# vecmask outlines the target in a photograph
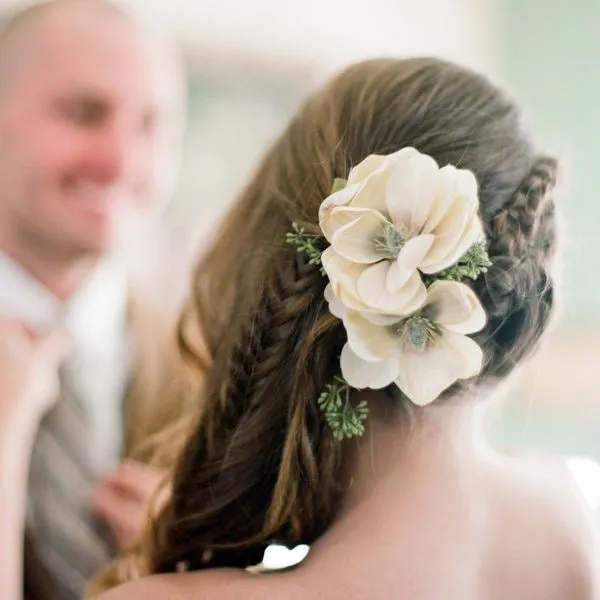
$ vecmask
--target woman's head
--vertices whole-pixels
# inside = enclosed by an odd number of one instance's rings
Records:
[[[552,313],[553,285],[550,270],[555,244],[554,204],[550,195],[555,182],[556,161],[536,155],[514,102],[484,78],[452,64],[434,59],[372,60],[351,67],[310,98],[266,156],[256,174],[225,219],[213,245],[197,267],[192,295],[180,329],[183,354],[204,373],[204,389],[198,423],[180,460],[175,477],[173,498],[156,524],[149,554],[150,571],[168,571],[184,560],[193,568],[221,565],[244,566],[260,560],[265,545],[274,538],[290,543],[313,541],[331,523],[340,495],[340,473],[345,445],[334,440],[316,403],[320,393],[339,371],[339,355],[346,337],[341,322],[330,314],[323,294],[327,281],[317,269],[308,264],[284,240],[294,221],[310,232],[318,233],[318,210],[336,178],[346,178],[351,168],[371,154],[389,154],[409,145],[434,158],[440,166],[450,164],[473,172],[479,184],[480,214],[493,266],[472,284],[488,316],[488,324],[475,338],[484,351],[484,369],[475,384],[503,378],[534,349]],[[194,341],[202,338],[202,350]]]

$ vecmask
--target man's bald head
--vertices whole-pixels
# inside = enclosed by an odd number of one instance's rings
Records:
[[[175,63],[132,17],[115,6],[102,0],[55,0],[24,10],[9,20],[0,35],[0,240],[11,222],[11,233],[20,229],[39,246],[62,243],[62,251],[100,253],[107,249],[114,220],[122,221],[123,208],[138,210],[151,205],[150,199],[167,194],[177,159],[176,147],[182,122],[184,84]]]
[[[16,10],[3,18],[0,22],[0,90],[4,87],[10,78],[24,69],[44,51],[40,43],[47,35],[51,35],[53,29],[64,29],[65,23],[61,23],[66,18],[73,22],[97,18],[118,20],[121,24],[135,28],[134,19],[120,7],[106,0],[51,0],[44,2],[36,3],[23,9]]]

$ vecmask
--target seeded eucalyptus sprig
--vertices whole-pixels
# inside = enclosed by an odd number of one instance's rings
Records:
[[[323,239],[323,235],[308,233],[294,221],[291,226],[293,231],[286,233],[286,242],[296,248],[296,250],[306,256],[310,265],[320,266],[320,270],[323,275],[326,275],[321,262],[321,256],[322,252],[318,246],[319,241]]]
[[[346,438],[359,437],[363,435],[365,430],[364,423],[368,416],[369,411],[365,400],[353,407],[350,398],[350,387],[342,377],[335,377],[333,383],[326,385],[324,390],[318,398],[318,404],[324,415],[328,425],[332,430],[334,436],[338,441]]]
[[[428,286],[434,282],[440,280],[461,281],[467,278],[474,280],[478,278],[481,273],[485,273],[492,264],[488,254],[485,242],[479,241],[472,245],[456,263],[450,267],[437,273],[423,276],[424,283]]]

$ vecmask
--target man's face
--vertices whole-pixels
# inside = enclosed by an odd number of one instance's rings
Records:
[[[150,56],[132,25],[118,16],[88,5],[72,6],[67,9],[51,11],[44,15],[15,41],[13,64],[5,65],[5,80],[0,90],[0,224],[12,237],[65,257],[97,256],[110,249],[123,225],[131,215],[151,211],[151,199],[154,195],[156,80]]]

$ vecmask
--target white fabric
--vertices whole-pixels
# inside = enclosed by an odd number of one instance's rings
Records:
[[[122,446],[122,403],[131,363],[131,351],[126,321],[128,287],[126,274],[114,260],[105,260],[69,302],[62,302],[54,296],[39,282],[8,256],[0,251],[0,314],[22,320],[38,330],[61,327],[67,331],[73,343],[73,353],[66,366],[69,374],[70,384],[81,400],[92,424],[90,444],[91,459],[99,475],[117,464]]]
[[[592,458],[585,456],[573,456],[566,458],[566,464],[589,508],[600,516],[600,465]]]

